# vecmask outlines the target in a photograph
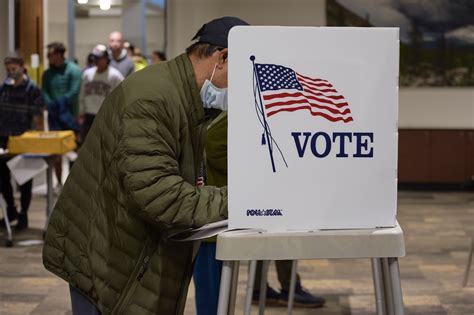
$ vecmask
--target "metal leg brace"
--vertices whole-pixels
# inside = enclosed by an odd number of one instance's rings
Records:
[[[383,278],[382,267],[382,262],[381,258],[372,258],[371,260],[372,264],[372,268],[374,287],[375,296],[376,310],[377,315],[387,315],[386,308],[386,304],[384,284]]]
[[[468,254],[468,258],[466,267],[463,280],[462,286],[465,287],[467,286],[468,281],[471,267],[472,263],[472,259],[474,247],[474,235],[471,240],[471,244],[469,253]]]
[[[290,284],[290,288],[288,302],[288,307],[287,312],[288,310],[288,315],[291,315],[292,313],[293,306],[294,302],[295,289],[296,285],[297,265],[297,260],[293,260],[292,262],[291,277]]]
[[[232,274],[233,261],[224,261],[222,269],[220,286],[218,304],[218,308],[217,315],[228,315],[229,301],[229,297],[231,288]]]
[[[244,308],[244,315],[250,315],[251,311],[252,296],[253,294],[255,280],[257,261],[254,260],[249,262],[248,278],[246,296]]]
[[[259,315],[264,315],[265,309],[266,296],[267,288],[267,276],[270,263],[270,261],[266,260],[262,262],[262,269],[261,280],[260,289],[259,310]]]
[[[404,308],[402,291],[400,277],[398,258],[394,257],[390,257],[392,258],[388,258],[388,262],[390,275],[391,288],[392,292],[392,296],[395,314],[396,315],[404,315]]]

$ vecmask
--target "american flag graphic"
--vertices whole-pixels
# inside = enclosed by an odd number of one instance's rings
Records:
[[[311,115],[322,117],[332,122],[336,122],[341,121],[345,123],[353,121],[348,103],[343,96],[334,87],[331,83],[326,80],[305,76],[298,73],[290,68],[279,65],[269,64],[261,64],[255,63],[255,73],[258,81],[257,83],[265,109],[268,118],[281,112],[292,112],[302,110],[308,110]]]

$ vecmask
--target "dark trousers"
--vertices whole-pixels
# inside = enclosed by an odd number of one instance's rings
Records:
[[[0,190],[7,205],[7,208],[11,210],[15,208],[14,198],[13,193],[13,189],[11,185],[11,174],[9,169],[7,165],[7,159],[0,159]],[[21,200],[20,198],[21,210],[22,213],[26,213],[30,205],[32,196],[32,179],[21,186],[20,185]]]
[[[213,315],[217,314],[218,299],[220,286],[220,279],[222,267],[222,262],[215,259],[216,251],[216,242],[202,242],[197,255],[194,268],[193,276],[195,287],[196,315]]]
[[[72,310],[72,314],[75,315],[99,315],[101,314],[99,310],[97,309],[93,303],[89,301],[86,297],[82,295],[82,293],[75,288],[71,286],[70,285],[70,290]]]
[[[281,285],[281,289],[285,291],[289,291],[291,276],[292,260],[276,260],[275,262],[277,273],[278,279]],[[258,260],[256,271],[255,282],[254,287],[255,291],[260,289],[262,270],[262,262]],[[300,277],[297,273],[297,282],[295,283],[300,283]]]
[[[86,113],[84,116],[84,121],[81,130],[81,142],[84,143],[86,137],[91,127],[96,116],[96,115]]]

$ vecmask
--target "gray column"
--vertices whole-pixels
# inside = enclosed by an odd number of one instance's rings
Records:
[[[9,0],[8,3],[8,28],[7,26],[8,32],[8,51],[11,52],[15,51],[15,12],[14,14],[15,7],[14,0]]]
[[[75,53],[75,4],[75,0],[68,0],[67,7],[68,17],[67,42],[67,52],[68,59],[72,61],[76,58]]]
[[[123,1],[122,8],[122,32],[125,40],[133,43],[135,47],[140,48],[143,55],[146,55],[146,0],[129,0]]]

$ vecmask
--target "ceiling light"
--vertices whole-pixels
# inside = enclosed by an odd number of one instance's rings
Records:
[[[88,0],[77,0],[78,4],[87,4],[88,2]]]
[[[103,10],[109,10],[111,6],[111,0],[100,0],[99,3],[100,9]]]

